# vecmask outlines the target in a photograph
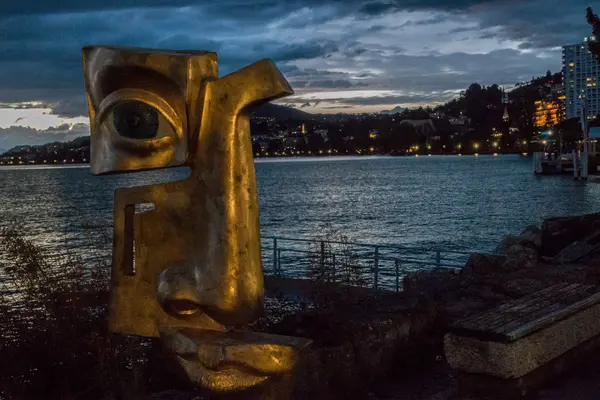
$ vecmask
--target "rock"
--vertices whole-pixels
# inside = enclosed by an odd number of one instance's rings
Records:
[[[448,324],[467,317],[486,309],[490,307],[480,298],[467,298],[450,304],[445,308],[446,318]]]
[[[489,275],[499,271],[501,266],[505,260],[505,257],[501,256],[489,255],[476,253],[471,255],[460,273],[461,279],[479,277]]]
[[[558,253],[550,262],[557,264],[572,263],[579,261],[590,255],[592,255],[600,249],[600,230],[594,232],[590,235],[578,241],[576,241],[567,246]]]
[[[534,225],[528,225],[519,235],[519,237],[522,237],[528,239],[535,244],[536,248],[540,249],[542,245],[542,231],[538,226]]]
[[[458,272],[452,269],[442,268],[436,268],[429,270],[423,270],[407,274],[403,280],[404,292],[408,294],[422,294],[426,293],[431,294],[450,289],[458,284]]]
[[[514,299],[526,296],[534,293],[543,289],[548,286],[544,282],[531,278],[520,278],[516,279],[509,279],[504,281],[500,283],[500,285],[506,293],[509,296]]]
[[[541,256],[552,257],[559,253],[563,248],[576,241],[583,239],[597,230],[600,230],[600,213],[573,217],[562,217],[552,218],[544,220],[541,230],[542,242]]]
[[[531,268],[536,266],[538,262],[539,256],[538,252],[533,248],[524,245],[516,244],[509,247],[505,250],[506,258],[506,262],[502,265],[502,269],[507,270],[514,270],[518,268]]]
[[[514,245],[518,245],[532,248],[537,249],[535,242],[528,237],[518,235],[520,236],[508,236],[503,239],[501,243],[497,246],[496,251],[497,254],[506,254],[507,250]]]

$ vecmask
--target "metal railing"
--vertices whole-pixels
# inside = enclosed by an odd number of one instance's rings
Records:
[[[360,286],[365,286],[384,290],[401,291],[403,279],[408,273],[435,268],[461,269],[472,252],[449,250],[437,247],[368,244],[352,242],[267,236],[262,238],[262,253],[264,274],[300,278],[308,278],[317,274],[327,275],[328,280],[345,282],[351,285],[355,282],[360,282]]]

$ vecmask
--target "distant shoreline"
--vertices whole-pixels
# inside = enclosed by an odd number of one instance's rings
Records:
[[[373,154],[366,155],[350,154],[302,155],[298,156],[293,155],[279,156],[255,157],[255,162],[286,161],[298,160],[299,161],[340,159],[357,159],[361,158],[365,159],[378,158],[408,158],[449,157],[496,157],[509,155],[526,156],[526,153],[514,153],[487,153],[477,154],[473,153],[467,154],[427,154],[407,155]],[[54,163],[6,164],[0,164],[0,170],[35,169],[87,168],[91,164],[87,163],[81,163],[74,162],[70,163]]]

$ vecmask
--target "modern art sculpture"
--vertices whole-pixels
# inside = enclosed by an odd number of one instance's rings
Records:
[[[115,193],[112,286],[109,313],[109,330],[118,333],[160,338],[195,384],[219,392],[239,391],[258,385],[272,377],[289,372],[297,359],[297,352],[309,344],[308,340],[233,329],[252,321],[263,312],[263,279],[261,263],[258,202],[249,125],[250,107],[294,93],[272,61],[263,60],[218,79],[216,53],[201,51],[175,51],[117,47],[84,47],[83,63],[91,127],[91,172],[96,175],[189,165],[191,175],[185,180],[145,186],[117,189]]]

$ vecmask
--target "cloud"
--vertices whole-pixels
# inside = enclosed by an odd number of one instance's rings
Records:
[[[38,145],[58,141],[67,141],[82,136],[90,135],[89,126],[85,124],[63,124],[58,126],[48,128],[44,130],[40,130],[24,126],[14,126],[7,128],[0,128],[0,147],[7,149],[20,145]]]
[[[473,82],[507,85],[560,68],[560,54],[556,46],[578,41],[592,31],[585,21],[585,4],[560,0],[375,0],[366,2],[358,0],[223,0],[216,2],[193,0],[66,0],[59,2],[24,0],[24,2],[0,2],[0,108],[49,108],[51,114],[66,118],[87,115],[80,53],[82,45],[103,44],[182,49],[206,49],[218,52],[220,75],[225,74],[266,57],[274,60],[300,96],[289,102],[299,106],[307,102],[312,105],[306,109],[316,113],[329,107],[354,106],[353,110],[398,102],[405,104],[437,103],[450,98]],[[355,92],[360,89],[390,91],[388,96],[358,96],[343,103],[332,99],[348,99],[345,95],[337,96],[334,92]],[[310,98],[302,97],[317,92],[323,93]]]
[[[87,115],[88,111],[87,106],[87,101],[84,95],[79,96],[74,96],[70,98],[66,99],[62,99],[55,102],[51,105],[51,114],[57,115],[61,117],[67,118],[80,116]]]

